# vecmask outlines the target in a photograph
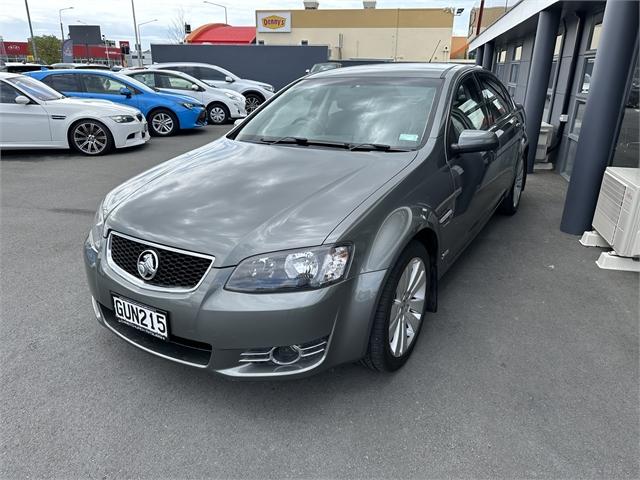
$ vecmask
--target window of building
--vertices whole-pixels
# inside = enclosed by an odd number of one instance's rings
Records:
[[[543,121],[550,122],[552,101],[555,95],[557,71],[560,61],[563,39],[563,34],[558,34],[555,41],[554,52],[551,68],[543,113]]]
[[[638,54],[636,50],[635,66],[628,84],[627,96],[624,108],[620,129],[611,164],[620,167],[627,167],[638,168],[640,159],[640,132],[638,128],[638,123],[640,104],[640,66],[638,63]]]
[[[594,25],[591,35],[591,37],[589,46],[589,50],[597,50],[600,38],[600,35],[602,26],[602,22],[599,22]]]
[[[583,71],[582,75],[582,79],[579,86],[579,91],[578,93],[586,95],[589,93],[591,81],[592,76],[595,62],[595,57],[587,57],[584,61]]]
[[[586,106],[586,103],[581,101],[577,101],[572,126],[570,134],[576,137],[576,141],[579,136]]]
[[[517,84],[521,57],[522,55],[522,45],[520,45],[515,48],[513,52],[512,59],[510,67],[508,85],[515,87]]]
[[[502,49],[497,52],[495,72],[496,76],[502,80],[504,80],[504,73],[507,55],[507,49]]]

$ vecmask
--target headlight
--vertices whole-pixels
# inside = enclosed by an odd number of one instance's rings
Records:
[[[97,252],[99,251],[103,240],[104,228],[104,202],[101,202],[98,208],[94,217],[93,227],[91,229],[89,235],[88,240],[93,250]]]
[[[114,116],[109,117],[116,122],[119,123],[128,123],[133,122],[135,121],[135,117],[131,115],[118,115]]]
[[[349,262],[351,251],[351,246],[322,246],[296,250],[271,253],[247,258],[238,265],[227,282],[225,289],[234,291],[247,292],[263,292],[284,291],[320,288],[336,282],[342,279],[346,273]]]
[[[193,109],[201,106],[199,104],[184,102],[186,103],[181,103],[182,106],[188,109]]]

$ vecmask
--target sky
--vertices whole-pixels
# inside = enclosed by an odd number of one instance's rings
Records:
[[[32,23],[35,35],[53,34],[60,37],[59,9],[72,6],[73,10],[67,10],[62,12],[66,35],[66,25],[84,23],[92,25],[100,25],[102,34],[111,40],[127,40],[134,44],[134,31],[132,15],[131,0],[88,1],[84,0],[28,0]],[[171,23],[179,18],[180,8],[184,13],[185,19],[194,29],[202,24],[216,22],[224,22],[224,9],[206,4],[201,0],[134,0],[137,24],[158,19],[141,27],[141,38],[144,49],[151,43],[167,43],[170,37],[169,32]],[[217,0],[216,2],[227,6],[229,25],[255,25],[255,9],[289,10],[303,8],[302,0]],[[464,14],[454,19],[454,35],[466,36],[470,10],[474,3],[480,3],[473,0],[378,0],[376,8],[433,8],[448,7],[465,8]],[[6,41],[25,41],[29,36],[29,31],[24,0],[2,0],[2,11],[0,15],[0,35]],[[358,0],[319,0],[321,8],[362,8],[362,2]],[[488,0],[488,5],[493,3],[504,5],[504,0]]]

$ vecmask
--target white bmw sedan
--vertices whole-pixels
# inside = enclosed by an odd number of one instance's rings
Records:
[[[0,73],[0,149],[58,148],[72,148],[86,155],[102,155],[114,149],[145,144],[150,138],[146,120],[139,110],[105,100],[91,99],[68,98],[38,80],[18,74]]]

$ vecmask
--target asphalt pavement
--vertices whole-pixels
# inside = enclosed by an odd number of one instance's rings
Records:
[[[1,206],[0,217],[0,382],[0,478],[457,478],[639,478],[639,275],[599,270],[594,262],[601,250],[583,248],[575,238],[558,231],[566,182],[553,172],[530,176],[519,213],[513,218],[495,217],[441,282],[438,314],[429,314],[411,360],[396,375],[375,374],[358,365],[341,366],[309,379],[283,382],[234,382],[151,356],[123,342],[94,320],[81,257],[83,242],[100,199],[122,181],[169,158],[212,141],[226,130],[222,127],[210,127],[171,138],[153,140],[144,147],[92,159],[64,151],[2,152],[0,167]]]

